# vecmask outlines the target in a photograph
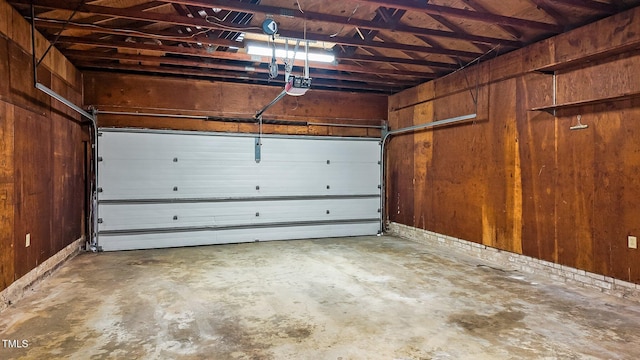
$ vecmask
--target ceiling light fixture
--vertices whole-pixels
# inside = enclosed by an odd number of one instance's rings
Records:
[[[322,53],[310,52],[308,57],[309,61],[312,61],[328,63],[333,63],[335,60],[335,56],[329,53]],[[272,56],[272,49],[268,47],[264,46],[254,45],[249,45],[246,52],[250,55],[267,56]],[[291,58],[295,55],[293,51],[288,51],[288,55],[284,49],[276,49],[276,57],[281,58]],[[305,60],[305,52],[299,52],[295,54],[297,60]]]

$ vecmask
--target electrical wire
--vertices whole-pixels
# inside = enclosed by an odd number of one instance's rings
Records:
[[[36,65],[36,67],[41,63],[54,45],[56,44],[66,27],[72,19],[77,13],[79,9],[83,6],[86,0],[82,0],[77,6],[74,10],[70,16],[64,23],[62,27],[58,33],[56,35],[55,39],[50,43],[48,47],[44,53],[38,61]],[[33,7],[33,2],[32,5]]]
[[[203,19],[207,22],[214,25],[218,26],[227,30],[262,30],[262,28],[253,26],[248,26],[250,27],[244,26],[231,26],[227,24],[226,24],[220,19],[215,16],[209,15],[208,15]],[[211,21],[210,19],[215,19],[215,21]]]
[[[347,20],[347,24],[350,21],[355,14],[358,9],[360,4],[357,4],[354,9],[350,15]],[[335,37],[337,36],[344,30],[345,26],[343,25],[339,31],[334,34],[329,35],[329,37]]]
[[[498,44],[483,54],[472,60],[463,66],[462,66],[454,71],[440,78],[441,79],[445,77],[447,77],[456,73],[472,65],[476,62],[480,62],[478,61],[483,58],[492,52],[498,49],[501,45],[502,44]],[[497,55],[497,50],[496,52],[496,57]]]
[[[189,39],[213,31],[210,29],[208,29],[197,32],[190,35],[184,35],[180,34],[172,35],[167,35],[159,34],[151,32],[146,32],[138,30],[126,29],[116,29],[108,27],[92,24],[73,22],[67,22],[72,25],[83,27],[101,29],[99,30],[115,31],[130,34],[136,34],[150,36],[167,39]],[[53,23],[64,23],[65,21],[57,19],[43,18],[35,17],[36,20],[48,22]]]

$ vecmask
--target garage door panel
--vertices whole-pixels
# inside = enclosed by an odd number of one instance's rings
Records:
[[[379,225],[375,222],[360,224],[343,224],[265,228],[199,231],[191,232],[176,232],[123,235],[103,235],[101,245],[104,251],[130,250],[174,247],[254,242],[259,241],[287,240],[316,238],[371,235],[376,233]]]
[[[291,137],[264,136],[261,141],[260,161],[256,161],[255,138],[251,136],[163,131],[144,131],[128,129],[100,129],[99,146],[99,238],[101,245],[121,238],[133,242],[124,248],[135,248],[137,241],[150,236],[147,232],[155,232],[168,239],[167,232],[180,233],[172,239],[179,242],[170,246],[190,245],[192,240],[182,240],[186,232],[197,234],[195,242],[220,241],[216,235],[223,231],[225,241],[233,238],[228,231],[238,228],[273,228],[285,238],[290,240],[289,231],[299,237],[313,237],[317,226],[327,226],[333,236],[350,236],[345,221],[358,228],[363,224],[370,235],[379,231],[379,142],[374,139]],[[156,247],[165,247],[165,242],[159,242]],[[204,237],[203,232],[211,233],[212,237]]]
[[[377,164],[344,164],[316,166],[309,165],[257,164],[253,161],[245,165],[232,162],[226,164],[221,162],[215,167],[209,166],[205,163],[190,167],[184,166],[174,166],[170,163],[161,163],[138,161],[115,161],[104,158],[99,177],[102,190],[100,198],[104,200],[110,200],[122,198],[137,198],[144,199],[157,198],[238,196],[249,192],[264,196],[285,196],[323,194],[344,195],[364,195],[378,192],[379,178],[379,169]]]
[[[263,224],[281,222],[285,219],[290,222],[329,221],[348,219],[354,220],[373,219],[378,218],[379,198],[357,198],[322,200],[282,200],[260,201],[220,202],[131,204],[123,203],[102,204],[100,215],[102,221],[99,225],[99,231],[106,232],[114,230],[149,229],[164,229],[182,227],[227,226],[249,224]]]
[[[100,150],[108,153],[110,157],[117,159],[173,159],[176,155],[184,158],[207,159],[218,157],[221,159],[252,160],[251,153],[246,151],[246,147],[253,147],[255,141],[250,137],[218,137],[213,143],[210,136],[200,136],[194,133],[187,134],[189,140],[185,140],[185,134],[159,133],[153,134],[134,131],[113,131],[114,129],[101,129],[102,133],[99,140],[109,137],[108,141],[101,141]],[[141,134],[154,135],[160,136],[141,136]],[[161,138],[161,142],[157,141]]]
[[[249,193],[262,196],[311,195],[317,194],[338,195],[367,195],[378,192],[379,172],[377,164],[356,164],[348,166],[276,166],[266,164],[262,167],[255,167],[255,161],[243,167],[237,163],[215,167],[174,167],[170,165],[145,163],[136,161],[132,162],[103,160],[100,174],[101,200],[111,200],[123,198],[154,199],[170,199],[178,197],[213,197],[236,196]]]
[[[257,178],[252,180],[242,180],[236,181],[232,184],[228,184],[228,180],[206,181],[197,181],[191,180],[182,182],[162,180],[143,186],[149,179],[131,178],[133,185],[107,186],[101,189],[100,200],[137,199],[159,199],[192,198],[214,198],[241,197],[250,194],[257,197],[288,196],[343,195],[371,195],[378,191],[378,182],[373,183],[364,189],[360,188],[357,183],[352,184],[318,178],[308,179],[314,183],[306,186],[302,185],[290,184],[289,181],[304,181],[305,178],[290,179],[285,183],[274,180],[265,180]]]
[[[366,162],[371,161],[376,158],[375,151],[379,151],[379,145],[374,141],[354,141],[348,145],[349,151],[349,157],[345,158],[343,152],[344,148],[336,144],[336,141],[328,141],[318,140],[310,144],[307,139],[290,139],[264,138],[262,141],[262,148],[265,153],[263,159],[268,162],[303,163],[316,162],[324,165],[328,159],[331,163],[338,162]]]

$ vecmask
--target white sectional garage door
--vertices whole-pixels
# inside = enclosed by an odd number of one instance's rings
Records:
[[[367,235],[379,232],[380,211],[380,190],[379,141],[374,139],[262,136],[260,147],[256,137],[229,134],[118,129],[100,129],[98,183],[98,245],[105,251],[308,238]]]

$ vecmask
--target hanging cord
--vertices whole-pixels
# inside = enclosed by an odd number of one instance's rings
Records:
[[[305,61],[304,74],[304,78],[309,78],[309,42],[307,39],[307,24],[305,19],[304,24],[304,32],[303,34],[305,42]]]
[[[126,29],[115,29],[108,27],[92,24],[82,23],[70,21],[66,21],[57,19],[43,18],[36,17],[36,20],[52,23],[67,23],[67,24],[81,27],[92,28],[103,30],[112,30],[126,34],[130,34],[134,35],[136,34],[144,36],[152,36],[156,38],[171,39],[188,39],[196,37],[207,33],[213,30],[212,29],[208,29],[196,32],[192,34],[182,34],[168,35],[160,34],[152,32],[147,32],[138,30]]]
[[[456,70],[442,77],[441,79],[447,77],[465,69],[470,66],[474,64],[479,64],[481,59],[494,51],[495,51],[502,45],[498,44],[483,54],[472,60],[463,66],[458,58],[458,61],[461,66]],[[475,92],[469,89],[471,96],[475,106],[475,112],[477,113],[478,106],[479,86],[480,79],[479,68],[478,69],[478,73],[476,79],[476,83]],[[470,82],[466,73],[464,73],[466,83],[469,88],[471,88]]]
[[[262,142],[263,128],[263,118],[261,115],[258,120],[259,120],[259,146],[262,146]]]
[[[464,72],[464,75],[466,83],[473,101],[477,109],[478,100],[479,82],[480,81],[479,68],[478,71],[476,75],[476,80],[475,93],[471,88],[471,86],[467,72]],[[477,65],[481,64],[480,63],[480,59],[476,59],[470,64],[475,63]],[[458,60],[460,63],[459,59]]]
[[[278,67],[276,61],[276,50],[275,35],[271,35],[270,41],[272,48],[272,56],[271,61],[269,65],[269,78],[271,79],[275,79],[278,75]]]
[[[498,44],[483,54],[472,60],[471,61],[452,72],[443,76],[444,77],[442,77],[438,79],[442,79],[449,76],[454,74],[470,66],[474,63],[478,61],[494,51],[498,49],[501,45],[502,44]]]
[[[41,57],[37,62],[36,67],[39,66],[51,49],[57,42],[62,34],[62,33],[66,28],[68,24],[84,4],[86,0],[82,0],[76,7],[66,22],[64,22],[62,27],[52,42],[51,42],[46,50]],[[31,20],[35,22],[35,19]]]
[[[262,30],[262,28],[261,27],[251,26],[244,26],[240,25],[236,26],[227,22],[224,20],[212,15],[207,15],[204,19],[207,23],[213,24],[221,28],[228,30]]]
[[[360,4],[357,4],[356,6],[350,15],[347,20],[347,23],[349,23],[352,18],[355,14],[358,9]],[[339,31],[333,34],[329,35],[331,37],[335,37],[337,36],[344,30],[345,26],[344,24]]]
[[[289,58],[288,42],[288,38],[285,38],[285,52],[286,56],[284,60],[285,68],[285,83],[288,82],[290,76],[293,69],[293,67],[299,47],[300,42],[300,38],[296,40],[296,44],[294,49],[292,58]]]

